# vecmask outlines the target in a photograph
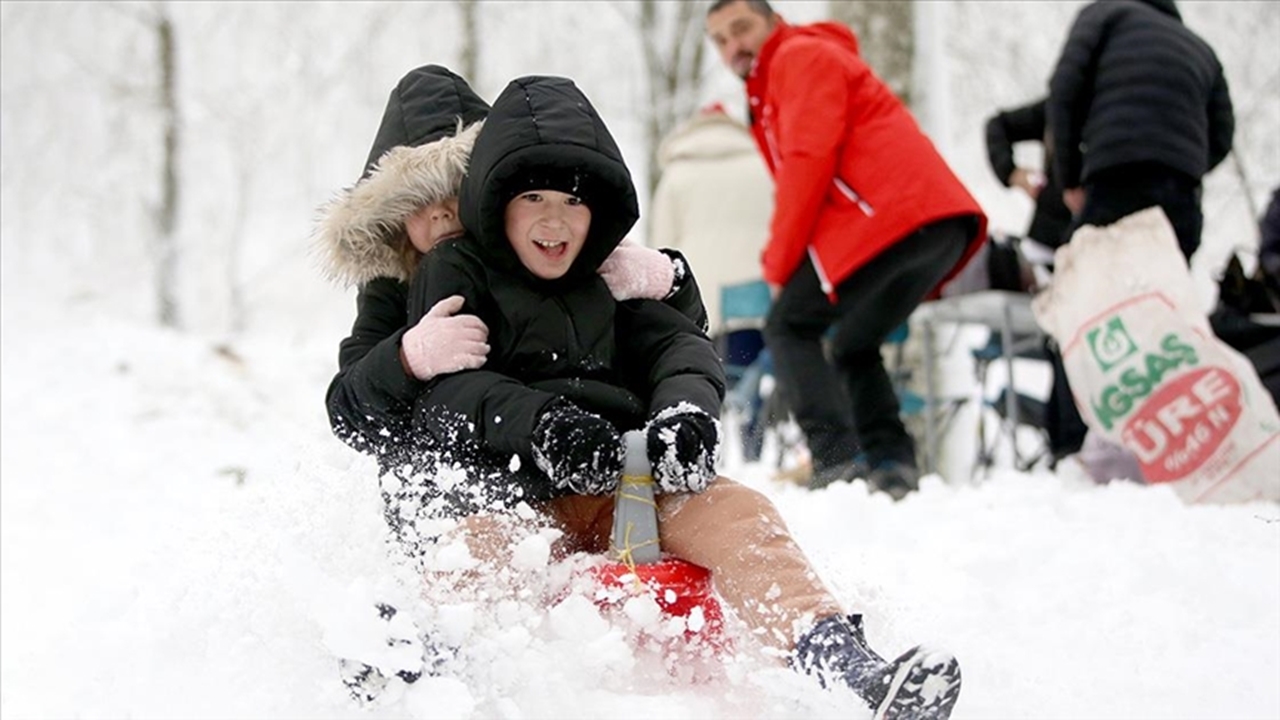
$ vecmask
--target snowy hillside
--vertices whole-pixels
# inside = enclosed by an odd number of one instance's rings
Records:
[[[387,554],[375,466],[330,435],[322,398],[354,314],[354,293],[323,282],[306,245],[316,206],[356,177],[390,87],[406,69],[428,62],[458,62],[456,2],[0,3],[0,205],[0,716],[6,720],[81,718],[762,718],[868,718],[851,694],[829,693],[745,650],[705,684],[679,683],[627,642],[624,627],[601,619],[567,564],[548,565],[536,539],[522,556],[524,600],[493,604],[458,597],[432,607],[442,631],[463,647],[459,673],[393,689],[371,709],[354,706],[339,681],[336,654],[378,649],[372,603],[392,599],[410,608],[416,584]],[[954,719],[1280,719],[1280,506],[1187,507],[1166,488],[1092,484],[1074,464],[1023,474],[999,468],[977,485],[967,481],[975,418],[963,412],[949,439],[946,477],[927,476],[922,491],[897,504],[847,483],[814,493],[772,479],[772,467],[729,459],[723,473],[768,493],[847,610],[865,613],[870,641],[888,655],[922,642],[950,649],[960,658],[966,678]],[[990,112],[1037,98],[1080,1],[1018,2],[951,2],[946,40],[947,136],[935,139],[999,230],[1023,229],[1031,203],[997,183],[986,163],[981,127]],[[1218,48],[1237,104],[1237,155],[1207,177],[1205,246],[1193,265],[1202,286],[1231,250],[1255,244],[1253,209],[1280,181],[1280,4],[1179,1],[1188,23]],[[644,86],[636,37],[623,21],[635,3],[483,3],[479,91],[491,99],[512,75],[540,72],[573,75],[599,105],[632,165],[642,166]],[[155,324],[161,137],[156,98],[154,10],[167,11],[176,33],[182,136],[176,277],[184,333]],[[942,364],[944,393],[975,394],[965,335]],[[705,96],[741,108],[741,85],[707,55]],[[823,18],[824,1],[780,3],[789,21]],[[1023,389],[1043,397],[1048,379],[1042,368],[1018,368]]]
[[[0,713],[6,718],[285,718],[308,717],[516,718],[770,718],[867,717],[851,695],[820,693],[792,674],[744,656],[711,684],[682,686],[629,647],[580,592],[551,609],[534,600],[494,607],[459,602],[446,622],[473,661],[462,677],[426,680],[366,711],[350,705],[339,682],[334,652],[370,644],[369,606],[409,592],[384,550],[374,464],[332,439],[323,415],[321,393],[331,371],[328,348],[253,341],[222,349],[199,335],[175,335],[82,312],[4,319],[0,528]],[[1129,485],[1092,486],[1075,467],[1027,475],[1002,470],[978,487],[926,478],[922,492],[896,505],[856,483],[813,493],[772,481],[768,467],[738,464],[725,472],[769,493],[822,573],[849,609],[866,613],[871,640],[886,654],[922,641],[949,648],[962,659],[966,682],[954,718],[1274,718],[1280,715],[1280,512],[1276,506],[1185,507],[1167,489]]]

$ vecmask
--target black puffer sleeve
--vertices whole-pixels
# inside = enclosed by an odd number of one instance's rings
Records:
[[[615,329],[619,351],[620,369],[629,388],[648,388],[648,408],[650,416],[668,407],[687,402],[719,418],[726,385],[723,367],[711,339],[687,317],[666,304],[649,300],[634,300],[618,304]]]
[[[1010,178],[1016,168],[1013,147],[1015,143],[1030,141],[1043,141],[1045,136],[1045,99],[1029,105],[999,112],[988,120],[986,127],[986,146],[990,165],[998,180],[1007,187],[1010,185]]]
[[[350,335],[341,342],[338,359],[339,369],[326,391],[326,406],[332,429],[336,435],[356,449],[382,455],[386,448],[398,444],[405,444],[414,402],[427,385],[406,372],[399,359],[400,338],[407,326],[406,299],[409,286],[391,278],[378,278],[361,287],[357,299],[357,315]]]

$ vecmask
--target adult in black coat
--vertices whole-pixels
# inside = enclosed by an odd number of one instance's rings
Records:
[[[1062,187],[1053,169],[1051,146],[1047,138],[1046,98],[1027,105],[999,111],[986,122],[986,146],[990,165],[997,178],[1007,187],[1019,187],[1035,202],[1033,215],[1026,236],[1050,248],[1056,248],[1066,241],[1065,232],[1071,221],[1071,212],[1063,202]],[[1016,165],[1014,155],[1014,145],[1021,142],[1041,142],[1044,151],[1042,172],[1038,172]]]
[[[1047,112],[1057,176],[1064,190],[1064,200],[1076,215],[1074,228],[1084,224],[1107,225],[1146,207],[1160,206],[1173,224],[1184,256],[1189,258],[1199,246],[1203,220],[1200,204],[1201,177],[1223,160],[1232,147],[1234,124],[1232,103],[1221,64],[1209,45],[1184,25],[1174,0],[1099,0],[1083,8],[1075,20],[1051,78]]]
[[[1063,200],[1074,216],[1065,238],[1081,225],[1107,225],[1145,208],[1159,205],[1172,223],[1183,255],[1188,260],[1199,246],[1204,222],[1200,202],[1202,176],[1221,162],[1232,148],[1235,116],[1222,67],[1211,47],[1183,24],[1174,0],[1099,0],[1083,8],[1076,17],[1051,78],[1046,110],[1056,180],[1063,189]],[[1080,450],[1087,430],[1073,401],[1059,353],[1050,348],[1049,357],[1054,366],[1047,427],[1053,457],[1060,458]]]

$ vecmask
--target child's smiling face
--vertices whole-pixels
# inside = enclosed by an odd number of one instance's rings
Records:
[[[568,271],[583,247],[590,227],[591,211],[579,197],[555,190],[533,190],[519,194],[508,203],[505,210],[505,230],[507,238],[525,268],[539,278],[549,280],[560,278]]]

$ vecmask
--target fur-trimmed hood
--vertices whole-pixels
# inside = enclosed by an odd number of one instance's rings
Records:
[[[402,247],[405,218],[421,207],[458,194],[476,137],[490,108],[461,77],[440,66],[430,65],[411,70],[393,89],[360,180],[321,206],[312,246],[326,275],[343,286],[362,285],[379,276],[407,281],[413,269]]]

